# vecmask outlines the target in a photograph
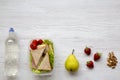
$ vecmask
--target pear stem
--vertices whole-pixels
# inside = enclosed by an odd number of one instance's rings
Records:
[[[74,52],[74,48],[72,51],[72,55]]]

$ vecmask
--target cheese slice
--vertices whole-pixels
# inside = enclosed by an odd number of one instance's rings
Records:
[[[38,68],[38,70],[49,70],[50,72],[51,68],[49,58],[49,56],[47,52],[43,60]]]
[[[46,45],[39,45],[36,50],[32,50],[30,51],[32,56],[32,58],[36,67],[38,66],[40,59],[41,58],[44,51],[46,47]]]

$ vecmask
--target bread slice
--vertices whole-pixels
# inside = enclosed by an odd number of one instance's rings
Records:
[[[30,52],[32,56],[33,62],[34,60],[34,65],[37,67],[39,63],[43,53],[46,47],[46,45],[39,45],[36,50],[30,50]]]
[[[36,67],[33,59],[31,63],[32,64],[32,68],[36,69],[37,67],[37,65]]]
[[[47,52],[43,60],[40,65],[39,67],[38,65],[38,70],[46,70],[50,71],[51,69],[49,58],[49,56]]]

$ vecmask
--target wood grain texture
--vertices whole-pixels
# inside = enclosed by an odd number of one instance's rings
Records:
[[[119,73],[120,75],[120,65],[118,62],[118,66],[113,70],[107,67],[106,64],[106,60],[108,52],[113,51],[114,51],[118,59],[119,62],[120,60],[120,55],[119,57],[120,49],[120,15],[120,0],[0,0],[0,80],[6,80],[6,77],[4,75],[4,63],[5,43],[4,45],[5,40],[8,36],[8,31],[9,27],[14,27],[16,31],[16,33],[19,39],[19,43],[21,48],[20,59],[19,72],[17,80],[97,80],[119,80],[120,78]],[[29,44],[30,40],[36,38],[47,38],[53,41],[54,42],[55,50],[55,65],[54,70],[52,76],[43,77],[37,76],[32,73],[31,72],[29,66],[29,51],[28,53]],[[80,67],[79,71],[75,74],[71,74],[66,71],[64,67],[64,62],[67,57],[71,52],[71,51],[74,47],[75,51],[75,54],[78,59],[80,62]],[[95,68],[92,70],[87,69],[85,65],[86,61],[92,59],[93,54],[98,51],[102,52],[102,56],[101,61],[95,63]],[[83,50],[85,46],[90,46],[92,49],[92,56],[88,57],[84,54]]]

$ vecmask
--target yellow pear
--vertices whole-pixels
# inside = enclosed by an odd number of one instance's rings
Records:
[[[65,62],[65,67],[67,71],[74,72],[78,70],[79,68],[79,63],[77,59],[73,53],[74,53],[74,49],[73,48],[72,54],[69,55]]]

